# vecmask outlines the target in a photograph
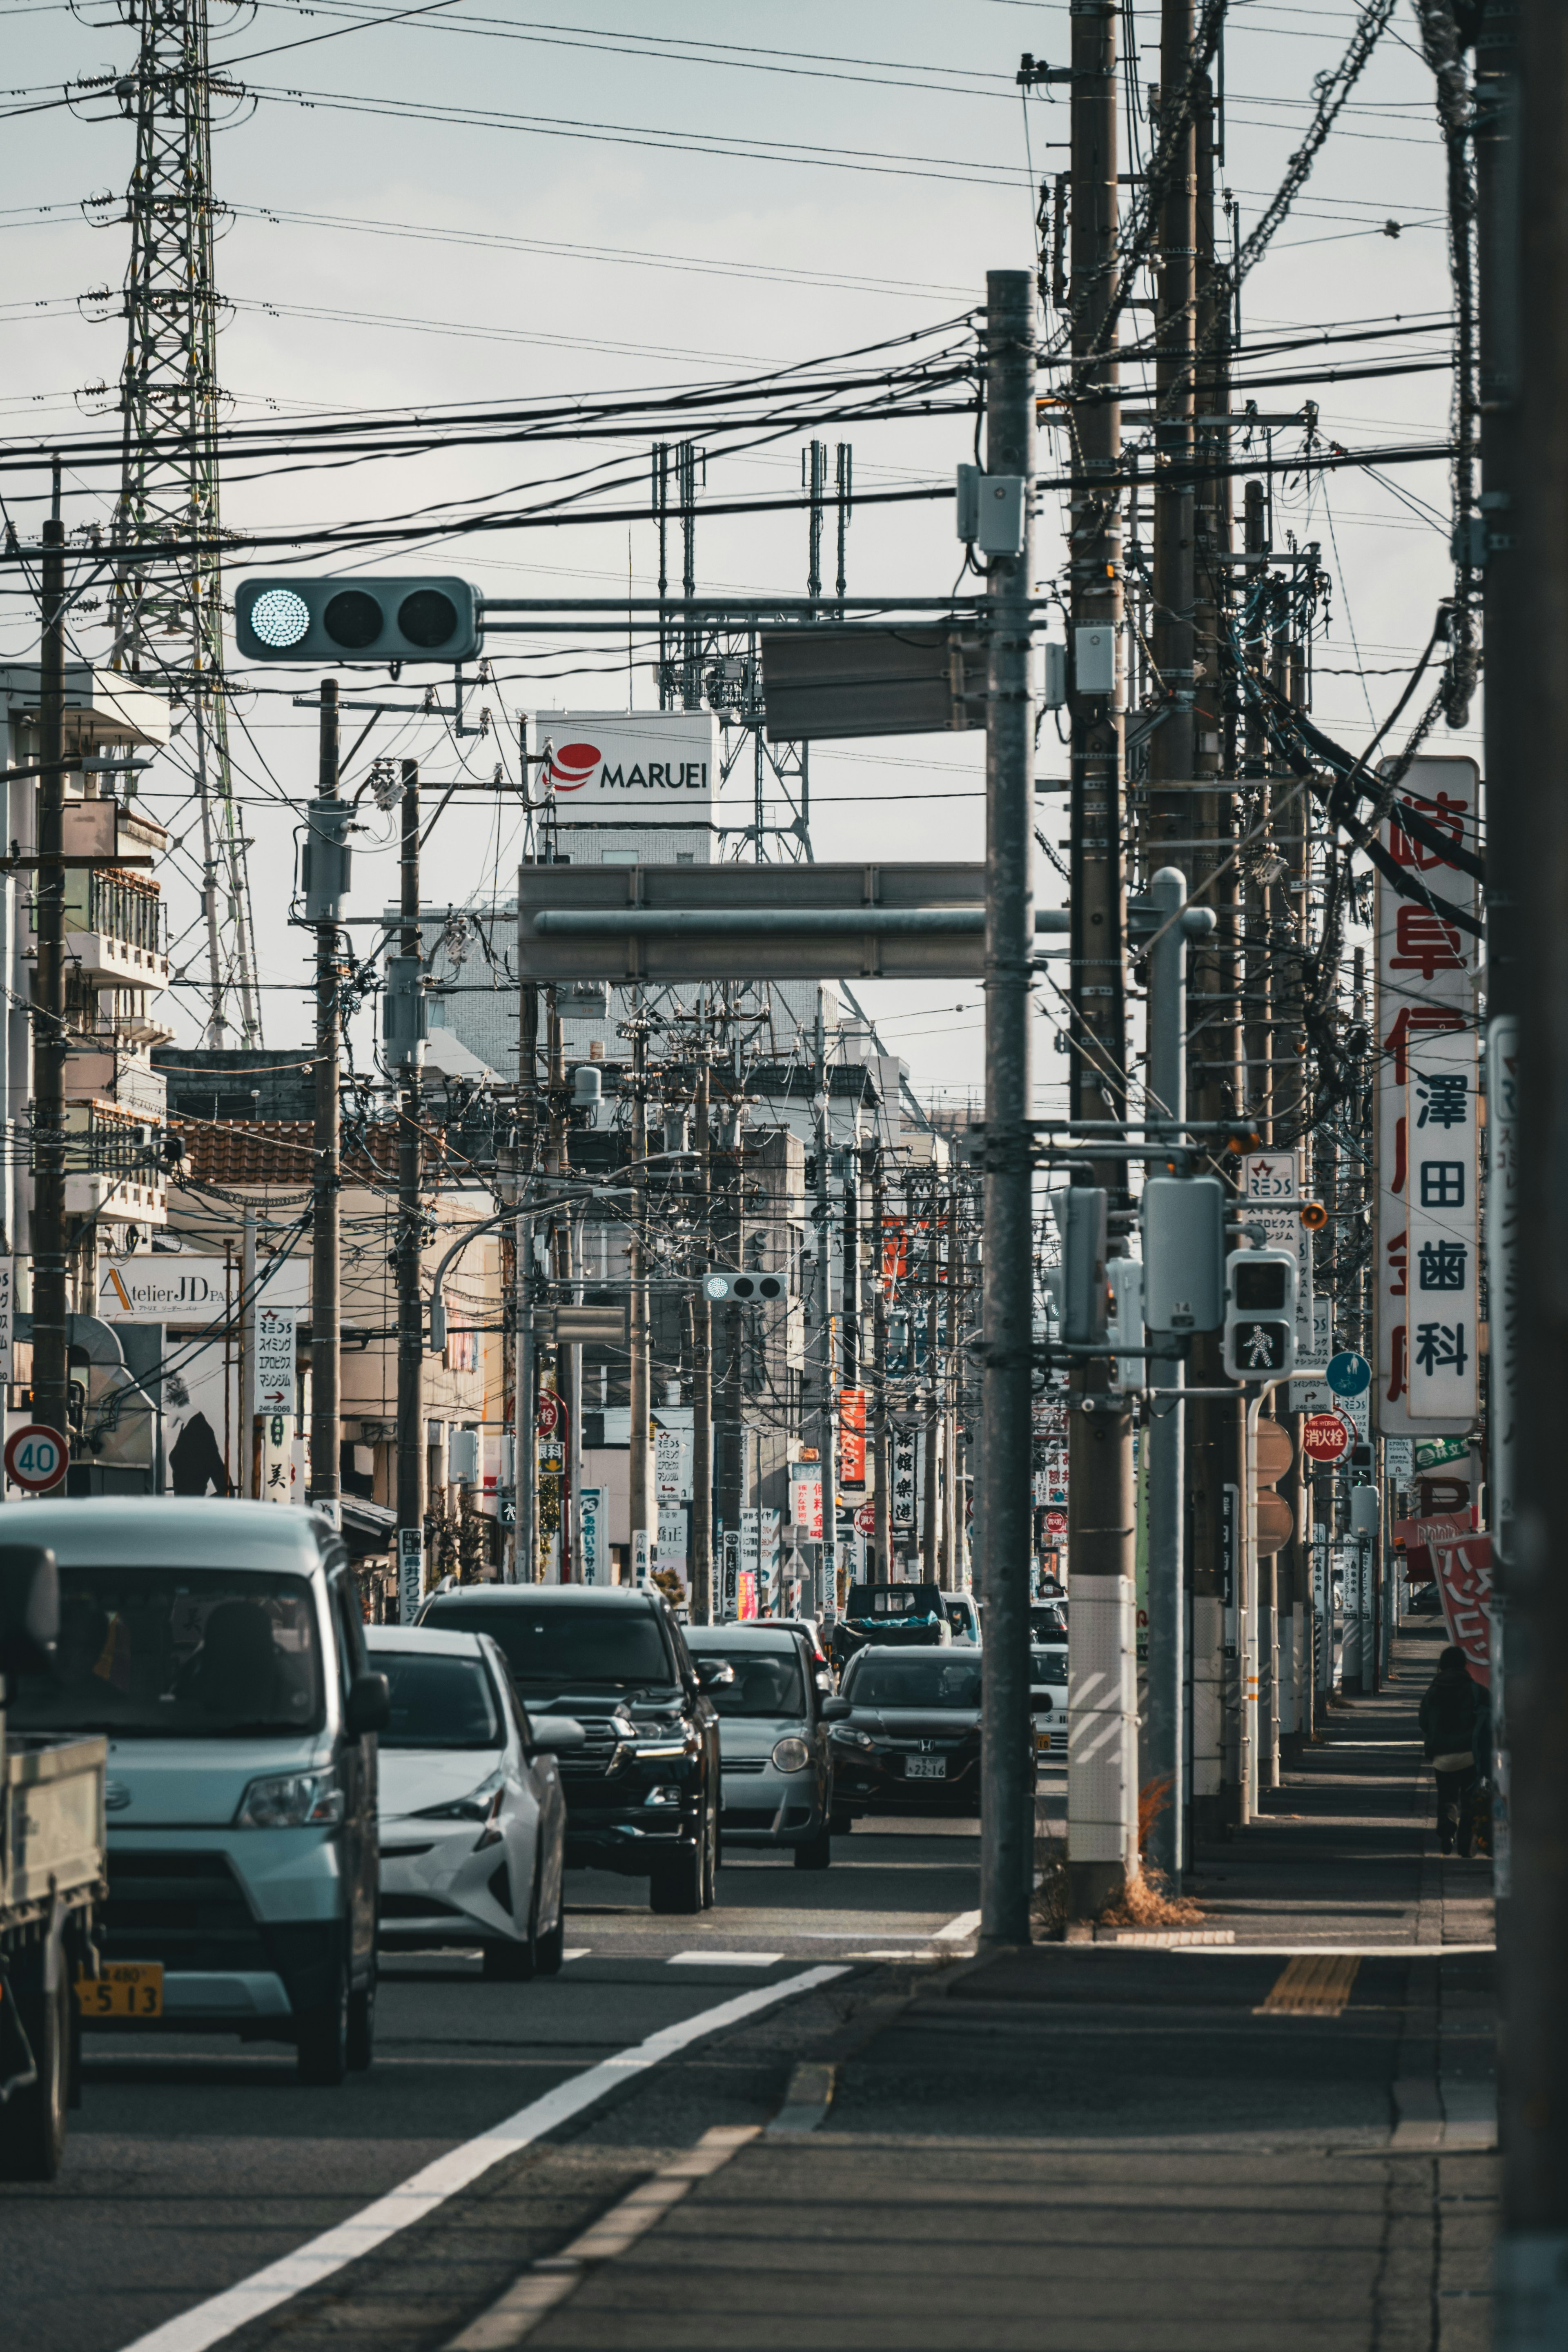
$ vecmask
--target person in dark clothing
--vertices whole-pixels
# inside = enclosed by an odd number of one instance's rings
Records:
[[[1468,1857],[1471,1850],[1477,1779],[1472,1743],[1479,1693],[1467,1670],[1464,1651],[1455,1644],[1442,1651],[1438,1669],[1421,1702],[1419,1718],[1426,1758],[1432,1764],[1436,1782],[1439,1851],[1446,1855],[1454,1850],[1457,1833],[1458,1854]]]

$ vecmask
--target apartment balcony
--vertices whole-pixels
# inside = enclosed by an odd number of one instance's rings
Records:
[[[166,1172],[159,1153],[160,1129],[156,1121],[96,1101],[68,1101],[64,1114],[67,1172],[65,1206],[69,1216],[93,1216],[144,1225],[162,1225],[167,1223]]]

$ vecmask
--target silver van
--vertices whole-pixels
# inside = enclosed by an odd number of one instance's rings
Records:
[[[54,1671],[13,1679],[8,1715],[16,1729],[95,1732],[106,1738],[109,1901],[97,1916],[101,1972],[78,1989],[84,2026],[121,2032],[209,2031],[295,2043],[301,2079],[329,2084],[372,2063],[378,1874],[376,1734],[387,1723],[387,1681],[371,1669],[346,1551],[338,1534],[309,1511],[242,1501],[102,1497],[10,1506],[19,1537],[52,1549],[58,1567],[60,1628]]]

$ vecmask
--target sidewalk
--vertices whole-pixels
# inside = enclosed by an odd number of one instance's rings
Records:
[[[1201,1858],[1194,1890],[1235,1946],[1138,1950],[1101,1944],[1045,1946],[943,1971],[880,1972],[865,1989],[883,2000],[777,2086],[786,2128],[734,2134],[679,2183],[649,2185],[634,2226],[609,2226],[535,2293],[525,2326],[491,2337],[551,2352],[1481,2352],[1489,2340],[1491,1976],[1490,1929],[1488,1864],[1439,1862],[1414,1712],[1442,1640],[1421,1628],[1401,1637],[1391,1690],[1336,1710],[1324,1740],[1268,1800],[1266,1819]]]

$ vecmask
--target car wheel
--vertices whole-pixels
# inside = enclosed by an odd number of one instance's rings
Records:
[[[537,1937],[535,1947],[537,1972],[542,1976],[554,1976],[560,1972],[564,1958],[564,1905],[563,1900],[558,1904],[557,1916],[553,1927]]]
[[[655,1913],[689,1915],[700,1912],[702,1906],[706,1844],[706,1840],[655,1858],[650,1883],[650,1907]]]
[[[495,1940],[486,1942],[482,1948],[482,1974],[488,1979],[516,1982],[531,1980],[535,1973],[536,1960],[532,1937],[524,1941]]]
[[[302,2083],[318,2086],[334,2086],[342,2083],[349,2064],[350,2018],[352,1999],[347,1959],[341,1967],[334,1993],[328,2001],[300,2015],[296,2032],[298,2076]]]
[[[818,1871],[829,1868],[832,1861],[832,1831],[830,1825],[825,1825],[816,1837],[794,1848],[794,1865],[797,1870]]]
[[[50,2181],[57,2177],[64,2152],[69,2085],[70,1992],[62,1958],[60,1980],[51,1994],[43,1982],[43,1949],[39,1946],[28,1956],[26,1972],[19,1966],[12,1975],[11,1989],[35,2058],[38,2077],[29,2088],[14,2092],[0,2112],[0,2179]]]
[[[350,1994],[346,2060],[348,2071],[365,2072],[372,2066],[374,2053],[377,1974],[373,1964],[372,1975],[363,1989]]]

